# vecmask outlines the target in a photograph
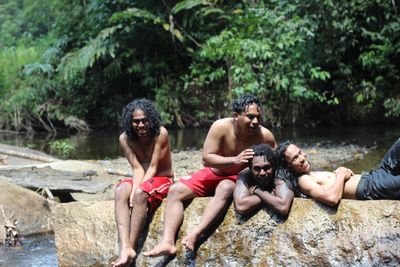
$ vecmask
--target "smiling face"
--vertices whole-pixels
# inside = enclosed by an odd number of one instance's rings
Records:
[[[149,135],[149,122],[143,111],[139,109],[135,109],[133,113],[132,114],[132,126],[133,130],[139,138],[140,137],[144,137]]]
[[[273,168],[271,163],[263,156],[255,156],[252,161],[251,168],[252,173],[255,180],[259,185],[264,186],[268,185],[272,180],[273,178]]]
[[[241,126],[241,128],[247,129],[251,132],[249,133],[253,133],[258,132],[261,119],[261,111],[259,107],[254,103],[249,105],[248,105],[245,111],[240,114],[236,114],[236,118],[239,123]]]
[[[298,174],[302,174],[310,172],[311,168],[311,166],[307,158],[307,155],[299,148],[295,145],[294,144],[290,144],[286,149],[284,154],[285,158],[285,160],[292,171],[293,171]]]

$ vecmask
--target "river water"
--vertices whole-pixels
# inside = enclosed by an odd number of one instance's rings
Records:
[[[355,144],[370,147],[370,153],[366,155],[364,159],[346,163],[345,166],[350,168],[356,173],[375,168],[378,164],[391,144],[400,137],[400,125],[390,126],[325,127],[313,128],[297,128],[271,129],[278,143],[287,140],[302,145],[329,144]],[[51,142],[58,140],[68,140],[77,148],[71,158],[78,159],[111,159],[122,156],[118,141],[118,131],[101,131],[87,134],[82,134],[70,136],[63,136],[8,134],[0,134],[0,143],[33,148],[50,154],[54,154],[50,147]],[[54,235],[25,238],[23,246],[18,248],[0,247],[0,267],[41,266],[52,267],[58,265],[54,243]],[[169,129],[172,150],[201,148],[207,133],[207,129],[191,129],[177,130]]]
[[[356,173],[376,167],[385,152],[394,141],[400,137],[400,124],[389,126],[365,126],[302,128],[298,127],[287,128],[271,129],[275,136],[277,142],[288,140],[301,145],[311,145],[321,143],[335,144],[350,143],[370,147],[370,153],[365,158],[365,160],[349,163],[353,168]],[[0,143],[4,143],[18,146],[27,147],[45,152],[56,156],[55,152],[51,150],[50,144],[57,140],[66,140],[73,144],[76,149],[70,158],[77,159],[113,159],[123,155],[118,142],[118,130],[111,131],[95,131],[88,134],[79,134],[71,136],[59,135],[41,135],[5,134],[0,133]],[[169,129],[170,138],[170,142],[172,150],[192,148],[198,149],[202,147],[205,138],[207,133],[207,129]]]

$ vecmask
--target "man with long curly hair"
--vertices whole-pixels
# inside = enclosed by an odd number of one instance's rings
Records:
[[[119,137],[120,144],[125,155],[133,170],[133,178],[128,178],[118,183],[115,192],[115,215],[120,245],[120,254],[118,259],[112,263],[114,267],[128,265],[135,259],[136,255],[135,247],[140,233],[146,221],[148,214],[155,211],[167,194],[170,186],[173,182],[173,172],[169,145],[168,132],[161,124],[160,114],[149,100],[143,99],[138,99],[131,102],[124,108],[121,123],[122,132]]]
[[[252,145],[266,143],[275,148],[276,144],[273,134],[267,129],[260,125],[262,108],[261,104],[258,98],[248,93],[235,99],[231,107],[232,117],[224,118],[215,121],[210,128],[205,141],[202,154],[203,163],[205,167],[199,171],[181,179],[171,187],[169,194],[164,216],[164,223],[163,236],[161,242],[151,250],[142,254],[146,256],[156,257],[163,255],[176,255],[175,236],[183,220],[183,201],[195,198],[212,196],[205,210],[199,225],[182,239],[183,246],[193,251],[199,237],[222,217],[226,212],[232,200],[232,196],[238,173],[245,168],[247,163],[253,156]]]
[[[284,143],[280,145],[279,154],[283,167],[276,175],[293,182],[293,186],[303,194],[329,206],[336,206],[342,198],[349,199],[369,200],[380,199],[400,199],[400,139],[397,139],[387,152],[378,168],[361,174],[354,174],[350,169],[343,167],[337,168],[334,172],[324,171],[313,171],[306,155],[298,146],[289,142]]]

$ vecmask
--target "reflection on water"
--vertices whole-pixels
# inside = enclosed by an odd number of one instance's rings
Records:
[[[277,141],[281,142],[288,139],[300,145],[311,145],[319,143],[329,143],[333,144],[350,143],[370,147],[372,151],[364,159],[350,163],[348,167],[353,167],[355,172],[358,172],[376,167],[386,151],[395,140],[400,137],[400,126],[363,126],[345,127],[322,127],[312,128],[288,127],[277,129],[271,129],[275,136]],[[19,146],[30,147],[51,154],[50,143],[56,140],[67,139],[77,148],[72,158],[79,159],[111,159],[116,158],[122,155],[118,140],[118,130],[106,132],[104,131],[97,131],[87,134],[79,134],[71,136],[31,135],[0,134],[0,142]],[[201,148],[207,133],[207,129],[169,129],[171,149]]]
[[[10,247],[0,246],[0,266],[3,267],[54,267],[58,266],[58,263],[54,241],[54,235],[44,235],[42,236],[29,237],[22,239],[22,247]]]

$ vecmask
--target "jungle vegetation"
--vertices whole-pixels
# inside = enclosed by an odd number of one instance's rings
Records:
[[[70,129],[78,131],[118,125],[122,108],[134,98],[143,97],[153,100],[161,112],[164,123],[171,127],[195,127],[209,125],[213,120],[228,115],[231,99],[246,92],[258,95],[264,104],[264,124],[268,126],[301,125],[305,126],[363,124],[399,121],[400,113],[400,6],[398,0],[349,0],[345,1],[323,0],[272,0],[268,1],[256,0],[229,1],[211,0],[186,0],[180,1],[152,0],[0,0],[0,129],[23,131],[56,131]]]

